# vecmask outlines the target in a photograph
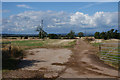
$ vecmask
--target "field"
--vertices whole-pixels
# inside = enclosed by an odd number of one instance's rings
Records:
[[[72,47],[75,43],[77,41],[70,39],[72,40],[67,40],[61,39],[63,40],[57,39],[48,39],[44,40],[17,40],[11,41],[10,39],[11,44],[14,46],[18,46],[23,49],[37,48],[45,48],[43,47],[48,48],[63,48],[61,47],[65,48],[66,47],[67,48]],[[3,43],[6,43],[10,41],[3,40]]]
[[[15,67],[15,63],[17,66],[17,63],[20,61],[15,59],[19,57],[15,57],[17,56],[21,56],[23,57],[27,54],[23,51],[30,49],[39,48],[48,48],[46,49],[51,48],[70,48],[74,46],[76,42],[76,40],[72,39],[71,40],[67,40],[63,39],[64,40],[57,39],[53,39],[39,40],[41,39],[33,40],[15,40],[9,39],[5,39],[4,38],[3,43],[7,43],[11,42],[11,46],[10,44],[4,44],[1,46],[7,46],[5,47],[4,47],[2,53],[3,51],[3,60],[4,64],[3,65],[3,69],[13,69],[17,68]],[[10,45],[12,49],[11,48],[11,53],[9,53],[9,47]],[[7,58],[10,57],[9,59]]]
[[[104,77],[119,77],[117,76],[116,65],[119,63],[114,64],[115,66],[115,68],[108,66],[112,64],[106,65],[107,62],[104,60],[100,60],[99,57],[104,56],[102,53],[97,54],[99,46],[102,43],[93,43],[92,45],[88,43],[88,42],[81,39],[47,39],[43,40],[39,39],[3,39],[3,43],[6,43],[11,42],[11,44],[5,44],[2,45],[7,47],[2,49],[8,52],[4,53],[6,52],[1,53],[3,54],[3,77],[6,78],[13,78],[17,77],[22,78],[32,78],[36,77],[41,78],[39,77],[48,78],[58,78],[59,76],[65,78],[74,78],[79,77],[83,77],[85,76],[94,78],[95,75],[97,78]],[[11,50],[9,54],[9,49],[10,45],[11,45]],[[111,43],[108,41],[104,41],[104,43]],[[108,59],[108,57],[106,58],[105,56],[105,59]],[[101,61],[105,61],[105,65],[104,62]],[[105,50],[108,51],[110,50]],[[117,56],[112,56],[115,57]]]

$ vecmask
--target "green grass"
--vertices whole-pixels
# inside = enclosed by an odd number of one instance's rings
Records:
[[[67,48],[73,48],[75,46],[76,42],[76,40],[75,40],[71,42],[68,42],[68,45],[65,45],[62,47]]]
[[[43,46],[44,42],[45,41],[37,40],[25,40],[21,41],[11,41],[12,44],[22,46]]]
[[[92,43],[93,46],[97,47],[102,43]]]
[[[32,48],[43,47],[44,47],[47,42],[47,39],[46,41],[40,40],[24,40],[20,41],[11,41],[11,44],[14,46],[19,46],[20,48],[24,50]],[[3,41],[6,42],[10,42],[8,41]]]
[[[63,42],[59,44],[56,44],[56,43],[59,43],[62,39],[47,39],[43,41],[43,40],[21,40],[21,41],[20,40],[16,40],[16,41],[11,41],[11,43],[13,46],[19,46],[21,49],[26,50],[26,49],[33,49],[33,48],[72,48],[75,45],[76,42],[76,40],[70,42],[68,41],[68,42]],[[9,41],[3,41],[3,42],[9,42]],[[55,43],[55,44],[54,44]]]

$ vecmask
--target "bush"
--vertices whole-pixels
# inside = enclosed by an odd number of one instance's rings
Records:
[[[20,59],[24,57],[25,56],[24,51],[17,46],[13,46],[12,45],[11,50],[7,49],[2,49],[2,57],[3,59],[10,58],[19,58]]]
[[[8,48],[6,48],[2,49],[2,69],[6,70],[4,69],[11,70],[16,69],[18,64],[19,64],[21,58],[22,59],[25,55],[25,54],[23,50],[16,46],[12,46],[10,51]]]

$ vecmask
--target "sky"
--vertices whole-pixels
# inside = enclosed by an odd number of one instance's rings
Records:
[[[0,0],[3,2],[119,2],[119,0]]]
[[[67,33],[71,30],[75,31],[76,33],[81,32],[93,33],[97,31],[106,31],[112,29],[112,28],[117,29],[118,21],[117,22],[118,16],[118,2],[3,2],[2,5],[2,33],[17,34],[37,34],[36,30],[37,26],[39,26],[42,19],[44,24],[43,23],[44,28],[43,29],[48,33]]]

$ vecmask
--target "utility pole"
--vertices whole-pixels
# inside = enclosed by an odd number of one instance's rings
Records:
[[[86,38],[86,27],[84,27],[84,32]]]
[[[41,20],[40,31],[41,29],[41,40],[43,36],[42,31],[43,33],[43,20]]]
[[[43,20],[41,20],[40,24],[37,28],[36,31],[40,32],[39,33],[39,38],[41,38],[42,40],[42,37],[44,41],[45,34],[47,37],[47,33],[43,30]]]

